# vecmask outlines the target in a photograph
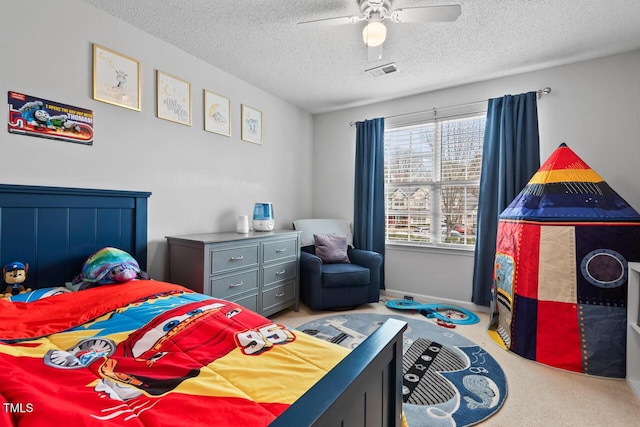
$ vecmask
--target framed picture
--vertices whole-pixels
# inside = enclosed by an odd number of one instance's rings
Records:
[[[157,116],[159,118],[190,126],[192,122],[191,99],[191,84],[183,80],[157,70]]]
[[[205,89],[204,92],[204,129],[207,131],[217,133],[226,136],[231,136],[230,99]]]
[[[241,106],[241,136],[242,140],[258,144],[262,144],[262,113],[258,110],[243,104]]]
[[[141,111],[141,98],[140,65],[139,61],[96,44],[93,44],[93,99],[137,111]]]

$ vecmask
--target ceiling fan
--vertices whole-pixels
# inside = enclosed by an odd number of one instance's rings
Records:
[[[369,63],[382,59],[382,45],[386,38],[387,29],[384,23],[389,21],[395,23],[453,22],[461,15],[461,5],[441,5],[416,7],[392,10],[392,0],[358,0],[362,16],[347,16],[300,22],[298,26],[310,29],[349,24],[356,24],[362,21],[368,21],[362,32],[363,40],[367,47]]]

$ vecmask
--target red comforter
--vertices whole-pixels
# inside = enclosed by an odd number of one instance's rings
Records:
[[[123,285],[110,285],[54,296],[29,303],[13,303],[0,299],[0,418],[0,426],[44,426],[51,425],[90,426],[168,426],[227,425],[266,426],[345,356],[347,350],[287,328],[235,304],[194,293],[175,285],[151,280],[133,282]]]

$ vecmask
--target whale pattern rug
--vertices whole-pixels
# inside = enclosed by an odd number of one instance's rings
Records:
[[[507,397],[507,384],[505,375],[498,363],[483,349],[470,340],[449,329],[438,326],[430,322],[399,315],[359,314],[339,314],[325,317],[303,324],[295,329],[349,348],[354,348],[390,317],[409,323],[403,339],[403,408],[409,427],[470,426],[485,420],[499,410]]]

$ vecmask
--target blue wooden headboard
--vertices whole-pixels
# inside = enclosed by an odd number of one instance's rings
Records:
[[[84,260],[95,251],[106,246],[116,247],[128,252],[137,260],[142,269],[146,271],[147,251],[147,202],[151,192],[124,191],[0,184],[0,267],[14,261],[29,263],[27,279],[24,285],[33,289],[52,286],[63,286],[79,273]]]

